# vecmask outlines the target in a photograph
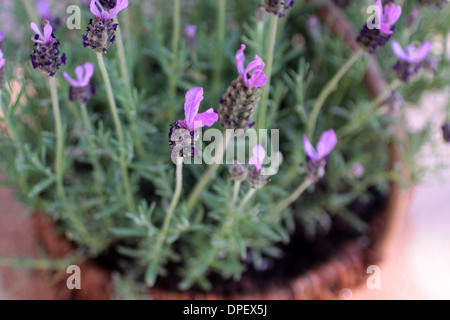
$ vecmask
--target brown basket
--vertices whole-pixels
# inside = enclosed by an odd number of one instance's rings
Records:
[[[391,191],[386,209],[383,213],[378,215],[371,224],[369,234],[372,245],[370,247],[358,240],[351,241],[338,250],[335,255],[326,261],[287,283],[273,286],[270,290],[254,293],[238,293],[228,296],[222,296],[215,293],[184,292],[165,290],[157,288],[150,289],[149,296],[154,299],[262,299],[267,300],[274,299],[278,300],[293,299],[335,299],[341,289],[354,287],[364,281],[367,277],[366,270],[367,266],[378,263],[383,255],[384,250],[401,222],[408,206],[411,191],[402,192],[397,184],[391,182]],[[92,261],[88,260],[79,265],[82,271],[82,290],[67,291],[65,282],[67,275],[55,283],[54,290],[60,290],[60,299],[111,299],[112,282],[110,273]],[[53,232],[54,224],[42,215],[36,213],[35,220],[38,234],[50,257],[55,258],[67,257],[77,249],[66,238],[55,236]],[[355,40],[357,35],[340,10],[334,4],[330,3],[317,9],[317,13],[327,26],[337,35],[353,50],[357,50],[358,46]],[[365,77],[365,81],[373,97],[377,97],[386,92],[388,86],[376,61],[373,57],[369,61]],[[391,163],[395,163],[398,159],[397,148],[393,145],[389,145]],[[314,0],[307,0],[307,2],[317,2]],[[398,128],[399,134],[403,132]]]

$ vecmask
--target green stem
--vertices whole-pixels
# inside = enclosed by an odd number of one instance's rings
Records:
[[[256,191],[256,189],[255,188],[251,188],[241,202],[238,208],[237,207],[237,212],[241,212],[247,203],[252,197]]]
[[[142,157],[145,152],[142,141],[141,137],[136,127],[137,108],[133,96],[133,92],[131,84],[125,51],[121,28],[118,26],[116,33],[116,40],[118,51],[119,61],[120,65],[121,73],[127,93],[129,102],[131,109],[127,107],[127,113],[129,120],[136,148],[138,155]],[[117,23],[118,21],[116,16]]]
[[[241,181],[235,181],[234,186],[232,201],[231,206],[233,208],[236,202],[237,198],[239,194],[241,183]]]
[[[63,143],[64,136],[62,128],[62,124],[56,85],[55,77],[49,77],[49,84],[53,109],[55,125],[55,131],[57,142],[56,141],[55,160],[55,170],[57,191],[61,201],[67,205],[68,219],[71,225],[79,234],[81,238],[91,249],[95,251],[99,249],[97,243],[92,239],[83,223],[73,210],[70,204],[67,203],[67,199],[65,193],[63,183],[63,161],[64,141]]]
[[[172,44],[171,48],[172,58],[172,63],[168,74],[169,80],[169,107],[168,118],[171,122],[175,116],[176,111],[175,107],[176,93],[177,86],[178,50],[178,46],[180,35],[180,0],[174,0],[173,17],[172,23],[173,27],[172,34]]]
[[[271,81],[273,62],[274,50],[276,42],[277,29],[278,21],[278,15],[271,14],[270,26],[269,31],[269,38],[266,50],[267,53],[265,62],[266,64],[265,73],[267,77],[267,81],[263,88],[261,103],[258,109],[256,129],[262,129],[266,127],[266,118],[268,99],[269,98]]]
[[[57,190],[62,200],[65,200],[65,194],[63,186],[63,152],[64,144],[63,142],[64,136],[62,128],[62,124],[59,106],[55,77],[49,77],[49,84],[51,95],[53,109],[55,124],[55,130],[57,142],[56,141],[55,168]]]
[[[363,55],[364,51],[359,48],[339,70],[329,82],[323,88],[318,97],[314,105],[309,119],[307,131],[307,135],[309,139],[312,139],[319,114],[322,107],[328,96],[337,89],[338,84],[341,79],[347,72],[356,61]]]
[[[126,162],[125,151],[123,150],[124,142],[124,137],[120,120],[117,109],[116,103],[114,97],[110,80],[104,61],[102,53],[97,53],[98,62],[100,67],[101,72],[105,83],[110,110],[113,117],[114,122],[116,130],[117,137],[120,145],[120,164],[122,176],[124,190],[128,208],[132,213],[136,213],[136,208],[134,202],[128,175],[128,170]]]
[[[159,263],[159,256],[164,242],[166,238],[166,234],[168,230],[170,222],[180,197],[182,188],[182,174],[183,158],[178,156],[176,164],[176,184],[175,189],[169,208],[165,217],[161,231],[158,236],[153,257],[152,263],[153,265]],[[148,285],[153,285],[155,280],[156,279],[147,279]],[[154,267],[150,267],[150,269],[155,269]]]
[[[273,211],[274,216],[286,208],[299,198],[302,193],[314,182],[310,179],[306,179],[290,196],[283,201],[278,204]]]
[[[217,34],[217,38],[214,67],[213,84],[214,91],[217,92],[220,88],[221,82],[221,78],[223,66],[223,49],[222,51],[225,36],[226,24],[226,0],[218,0],[217,22],[216,26]]]
[[[94,170],[95,187],[96,189],[97,195],[103,199],[103,189],[102,176],[101,172],[102,172],[100,164],[94,152],[96,147],[91,135],[93,132],[93,128],[88,115],[86,104],[82,103],[80,106],[81,111],[83,120],[85,126],[88,131],[87,139],[90,151],[89,154]]]
[[[229,142],[233,135],[225,131],[225,133],[222,144],[219,148],[214,159],[214,163],[209,166],[208,170],[204,173],[202,177],[196,184],[192,192],[190,193],[187,204],[187,211],[191,211],[197,203],[199,197],[202,193],[204,189],[208,184],[211,178],[216,171],[220,164],[224,154]]]

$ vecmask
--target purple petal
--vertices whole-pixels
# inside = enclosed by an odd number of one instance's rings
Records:
[[[103,8],[99,0],[91,0],[90,6],[90,10],[94,15],[98,17],[102,17],[103,10]],[[101,9],[102,11],[100,11]]]
[[[262,145],[258,144],[252,149],[252,151],[253,157],[250,158],[248,164],[251,165],[255,166],[255,168],[259,171],[260,171],[262,167],[263,161],[266,155],[266,153]]]
[[[33,37],[32,40],[39,43],[43,43],[44,37],[36,24],[37,23],[32,22],[30,25],[31,29],[39,36],[40,40],[35,40]]]
[[[200,103],[203,99],[203,88],[199,87],[191,89],[186,93],[185,100],[184,108],[185,112],[185,119],[187,126],[189,130],[193,130],[194,128],[194,119],[195,117],[198,113]]]
[[[81,87],[81,82],[82,82],[85,71],[84,72],[84,67],[82,66],[77,66],[75,69],[75,74],[77,78],[77,80]]]
[[[70,84],[74,87],[79,87],[79,82],[73,79],[65,72],[64,71],[63,75]]]
[[[407,53],[403,50],[401,46],[397,41],[393,41],[391,45],[394,53],[399,59],[408,61],[409,59],[409,57]]]
[[[318,159],[318,156],[314,148],[310,142],[304,134],[303,139],[303,144],[305,152],[309,158],[314,160]]]
[[[402,11],[401,7],[394,4],[394,3],[390,3],[384,6],[384,22],[389,25],[389,26],[393,24],[398,20],[401,15]]]
[[[319,159],[321,159],[327,156],[335,146],[337,143],[337,138],[333,128],[322,133],[321,137],[317,145],[317,154]]]
[[[94,66],[92,63],[88,62],[87,61],[84,65],[84,71],[85,69],[84,77],[82,80],[83,86],[87,86],[89,84],[90,80],[92,77],[94,73]]]
[[[194,38],[196,34],[196,29],[198,28],[194,25],[187,24],[185,28],[186,35],[190,38]]]
[[[425,59],[430,52],[432,48],[432,44],[429,42],[424,42],[420,48],[415,52],[411,58],[411,62],[419,62]]]
[[[247,79],[246,74],[244,68],[244,64],[245,58],[244,51],[246,47],[243,43],[241,46],[241,49],[238,50],[236,54],[236,61],[238,72],[240,75],[244,80],[247,84]]]
[[[254,60],[249,64],[245,70],[245,74],[247,74],[252,70],[254,70],[248,82],[250,88],[259,87],[260,87],[264,86],[267,81],[267,78],[264,72],[262,71],[265,65],[262,59],[256,55]]]
[[[43,41],[46,43],[48,43],[52,41],[52,35],[53,29],[49,21],[48,20],[44,20],[44,37]]]
[[[380,27],[380,31],[385,34],[391,34],[394,32],[390,29],[390,25],[389,25],[385,23],[381,23]]]
[[[194,118],[194,125],[193,129],[206,126],[211,126],[216,122],[218,121],[218,114],[214,112],[215,111],[211,108],[206,111],[206,112],[199,114],[197,114]]]

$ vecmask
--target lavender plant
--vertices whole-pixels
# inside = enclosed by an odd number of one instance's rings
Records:
[[[216,277],[234,282],[250,272],[270,272],[285,255],[284,249],[300,236],[308,242],[337,228],[352,237],[364,235],[371,218],[367,213],[383,206],[393,181],[406,187],[420,180],[423,169],[417,162],[417,156],[435,128],[441,131],[445,140],[450,141],[450,103],[438,129],[427,125],[419,131],[409,131],[405,114],[406,108],[419,107],[422,93],[448,90],[450,70],[447,47],[439,51],[435,45],[439,39],[448,39],[450,6],[441,1],[332,1],[343,7],[346,18],[358,29],[364,25],[356,41],[359,46],[352,54],[345,43],[315,17],[315,9],[324,4],[319,1],[158,1],[84,1],[82,12],[85,31],[66,29],[63,22],[56,32],[51,21],[65,20],[65,12],[57,12],[52,1],[41,1],[35,10],[25,1],[14,1],[14,24],[32,27],[32,42],[6,29],[0,40],[0,102],[3,130],[0,163],[8,184],[14,186],[18,198],[30,207],[51,217],[68,238],[75,242],[84,256],[93,258],[118,257],[114,265],[117,271],[134,282],[149,285],[174,285],[183,290],[196,286],[206,290],[213,289]],[[385,95],[373,98],[362,81],[369,58],[377,59],[390,86]],[[276,136],[260,136],[258,140],[244,139],[255,129],[279,129],[279,151],[275,146]],[[392,141],[403,147],[398,163],[391,163],[387,150]],[[207,153],[214,146],[210,163],[196,164],[193,160]],[[245,151],[244,159],[226,158],[235,147]],[[370,4],[378,8],[374,17],[362,14]],[[220,133],[216,141],[204,139],[208,132]],[[254,58],[245,68],[244,48]],[[277,174],[269,174],[267,163],[271,158]],[[406,178],[400,170],[405,163],[412,169]],[[396,125],[405,128],[405,136],[397,136]]]

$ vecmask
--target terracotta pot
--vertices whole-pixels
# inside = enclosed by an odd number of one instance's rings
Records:
[[[382,257],[384,250],[401,222],[408,206],[411,191],[401,192],[399,185],[392,183],[390,196],[385,210],[377,216],[371,224],[369,232],[370,246],[357,240],[351,241],[340,248],[331,258],[287,283],[272,286],[269,290],[263,292],[239,293],[223,296],[214,293],[184,292],[166,290],[155,288],[149,290],[149,296],[154,299],[302,299],[334,299],[342,288],[351,288],[366,280],[366,272],[367,266],[378,263]],[[90,260],[80,263],[82,290],[69,291],[66,287],[67,274],[39,273],[39,277],[45,277],[43,282],[52,284],[45,289],[55,291],[49,297],[64,299],[111,299],[112,283],[110,272]],[[32,221],[36,227],[35,231],[50,257],[55,258],[67,257],[75,252],[76,247],[66,239],[53,233],[54,224],[41,214],[35,214]],[[354,30],[339,10],[331,3],[317,9],[317,13],[328,27],[337,35],[353,50],[357,50],[358,46],[355,42],[356,34]],[[372,95],[376,98],[387,90],[387,84],[376,61],[372,58],[369,62],[365,77],[365,81]],[[398,160],[397,148],[392,144],[389,148],[392,164]],[[311,3],[316,0],[306,0]],[[399,134],[403,132],[398,128]]]

